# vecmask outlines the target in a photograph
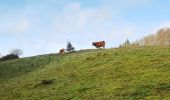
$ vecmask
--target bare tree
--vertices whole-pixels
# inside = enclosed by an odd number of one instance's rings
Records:
[[[165,39],[164,35],[165,37],[164,33],[165,35],[164,29],[159,30],[156,34],[156,38],[158,42],[158,45],[162,45],[160,46],[164,45]]]
[[[140,45],[138,46],[143,46],[144,44],[144,39],[141,39],[136,41],[133,43]]]
[[[164,37],[164,45],[170,45],[170,28],[166,28],[166,30],[165,28],[163,32],[164,32],[163,36],[164,35],[163,39]]]
[[[146,45],[144,46],[151,45],[162,45],[160,46],[166,45],[170,45],[170,28],[162,28],[164,29],[160,29],[160,30],[155,33],[157,34],[151,34],[147,36],[140,40],[139,40],[135,42],[139,43],[139,45]]]
[[[156,41],[156,38],[154,34],[151,34],[145,37],[144,38],[144,45],[148,45],[146,46],[151,45],[155,45]]]
[[[18,56],[22,55],[23,54],[23,50],[19,49],[13,49],[10,51],[10,55],[11,54]]]

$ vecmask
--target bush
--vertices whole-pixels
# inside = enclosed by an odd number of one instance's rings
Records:
[[[10,54],[7,55],[2,57],[1,59],[2,61],[14,59],[18,59],[20,57],[18,55]]]
[[[12,49],[9,53],[8,55],[4,56],[3,55],[2,59],[0,55],[0,61],[2,61],[14,59],[19,59],[19,56],[23,54],[23,51],[20,49]]]

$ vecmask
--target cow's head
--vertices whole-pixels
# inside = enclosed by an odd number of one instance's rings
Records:
[[[92,42],[92,45],[95,46],[97,44],[94,42]]]

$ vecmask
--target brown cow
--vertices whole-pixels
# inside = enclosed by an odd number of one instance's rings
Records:
[[[64,54],[65,53],[65,49],[63,48],[64,49],[60,49],[59,54]]]
[[[105,41],[102,41],[98,42],[92,42],[92,45],[96,47],[97,49],[101,47],[105,48]]]

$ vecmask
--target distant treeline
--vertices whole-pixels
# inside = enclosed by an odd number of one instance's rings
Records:
[[[160,45],[161,46],[170,45],[170,28],[165,28],[161,29],[154,34],[151,34],[135,42],[137,44],[141,46],[149,46]]]

